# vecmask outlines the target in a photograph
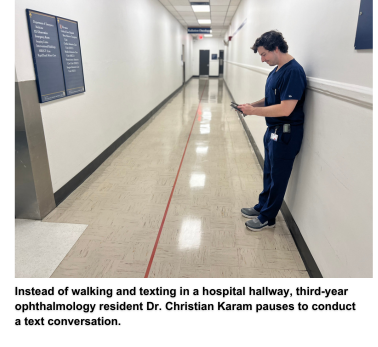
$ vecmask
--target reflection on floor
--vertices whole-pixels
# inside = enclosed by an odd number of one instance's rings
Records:
[[[40,221],[17,219],[15,221],[15,278],[41,278],[50,277],[59,264],[85,230],[88,225],[53,223],[44,223]]]
[[[91,176],[43,221],[48,222],[89,224],[87,228],[54,272],[52,277],[144,277],[151,258],[149,277],[309,277],[281,213],[277,219],[276,228],[255,232],[248,231],[244,225],[245,220],[240,214],[240,208],[254,206],[262,187],[262,172],[237,115],[229,107],[230,99],[221,79],[194,79],[147,123],[129,139]],[[153,259],[151,255],[159,232],[193,122],[195,122]]]

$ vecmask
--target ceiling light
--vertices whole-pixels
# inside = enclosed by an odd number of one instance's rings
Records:
[[[192,8],[194,12],[210,12],[210,6],[208,5],[192,5]]]
[[[211,24],[211,20],[209,19],[198,19],[198,23],[201,24]]]
[[[211,34],[205,34],[204,37],[213,37],[213,35]]]

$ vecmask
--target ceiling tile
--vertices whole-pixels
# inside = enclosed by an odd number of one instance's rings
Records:
[[[189,17],[181,16],[184,21],[185,19],[185,22],[197,22],[197,18],[195,17]]]
[[[186,12],[190,11],[188,12],[193,12],[193,10],[191,6],[174,6],[175,9],[179,12],[184,12],[184,11]]]
[[[230,4],[231,6],[234,5],[239,5],[240,1],[241,0],[231,0]]]
[[[191,18],[196,18],[195,14],[193,13],[195,12],[179,12],[181,16]]]
[[[211,12],[226,12],[228,10],[228,6],[211,6]]]
[[[235,11],[237,10],[238,6],[229,6],[228,11],[236,12]]]
[[[227,5],[227,7],[230,3],[230,0],[210,0],[210,5]]]
[[[169,0],[171,4],[171,5],[176,6],[190,6],[190,4],[189,0]]]
[[[170,1],[168,0],[159,0],[162,4],[167,6],[171,6]]]
[[[210,13],[195,13],[196,17],[199,19],[210,19]]]
[[[212,18],[223,18],[225,17],[227,13],[225,12],[212,12],[211,15]]]
[[[212,21],[213,24],[223,24],[224,20],[225,19],[221,19],[218,18],[214,19]]]

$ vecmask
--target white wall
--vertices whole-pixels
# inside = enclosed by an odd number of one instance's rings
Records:
[[[296,160],[286,195],[285,200],[321,272],[324,277],[372,277],[372,61],[373,57],[372,50],[355,51],[354,44],[360,0],[309,0],[275,1],[243,0],[234,17],[227,36],[232,34],[247,17],[247,23],[233,38],[225,52],[225,80],[237,102],[250,102],[263,98],[267,74],[272,68],[260,62],[260,57],[250,49],[256,38],[268,30],[277,29],[282,32],[289,45],[289,51],[305,69],[308,79],[305,107],[305,132],[301,151]],[[264,154],[262,138],[266,129],[265,118],[250,116],[245,119],[262,154]]]
[[[218,59],[219,57],[219,51],[224,49],[224,44],[222,38],[205,38],[205,37],[201,40],[197,40],[193,42],[192,70],[192,75],[199,76],[199,58],[200,50],[210,50],[210,63],[209,72],[210,76],[219,76],[219,59],[213,61],[211,58],[211,54],[217,54]]]
[[[86,92],[81,94],[40,105],[41,110],[54,193],[84,168],[118,138],[154,108],[182,84],[182,44],[185,44],[186,59],[186,79],[191,78],[192,38],[185,29],[157,0],[117,0],[113,1],[101,0],[67,0],[63,2],[44,0],[16,0],[16,73],[19,81],[35,80],[25,10],[27,8],[78,21],[79,25]]]

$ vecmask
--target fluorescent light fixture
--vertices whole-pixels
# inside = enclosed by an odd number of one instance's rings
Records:
[[[198,23],[201,24],[211,24],[211,20],[209,19],[198,19]]]
[[[194,12],[210,12],[210,6],[208,5],[192,5],[192,8]]]
[[[211,34],[205,34],[204,37],[213,37],[213,35]]]

